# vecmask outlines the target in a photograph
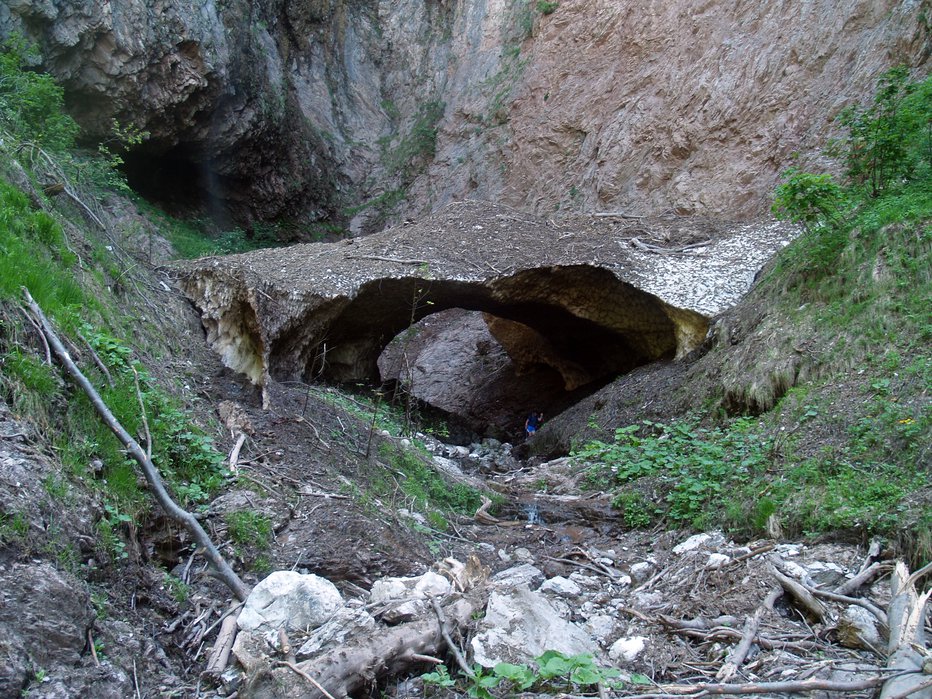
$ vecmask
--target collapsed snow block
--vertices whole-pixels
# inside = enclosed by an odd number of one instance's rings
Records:
[[[254,631],[275,631],[280,628],[306,630],[320,626],[330,619],[344,604],[341,594],[329,580],[313,574],[302,574],[292,571],[276,571],[259,583],[250,594],[238,619],[238,625],[241,630]]]

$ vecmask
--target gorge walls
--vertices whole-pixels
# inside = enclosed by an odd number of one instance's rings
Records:
[[[750,218],[765,210],[767,195],[793,152],[817,147],[832,129],[832,119],[843,106],[870,96],[879,73],[898,62],[927,73],[929,53],[929,0],[823,0],[725,3],[646,0],[562,0],[550,15],[526,0],[198,0],[126,0],[92,3],[69,0],[10,0],[0,7],[0,34],[21,33],[40,47],[43,64],[65,84],[70,108],[90,138],[107,138],[114,120],[150,131],[149,140],[126,157],[133,184],[158,199],[246,222],[278,219],[352,224],[353,233],[372,232],[390,221],[423,214],[462,197],[495,200],[543,215],[559,210],[700,214]]]

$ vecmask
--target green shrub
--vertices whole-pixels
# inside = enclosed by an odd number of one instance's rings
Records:
[[[379,448],[379,453],[401,477],[399,484],[402,492],[414,499],[418,506],[428,511],[432,508],[471,515],[482,505],[482,496],[479,491],[461,483],[451,483],[422,460],[417,454],[388,443],[382,443]]]
[[[73,146],[80,128],[73,119],[64,113],[64,92],[49,75],[32,70],[29,66],[38,61],[38,53],[20,37],[12,37],[0,45],[0,124],[18,138],[34,143],[53,151],[62,151]]]
[[[261,550],[269,549],[273,532],[271,522],[268,517],[251,510],[244,510],[225,514],[229,536],[234,543],[243,546],[252,546]]]
[[[738,419],[725,428],[702,428],[687,422],[675,422],[668,425],[648,421],[616,429],[614,442],[591,441],[573,453],[575,460],[588,464],[596,479],[600,478],[616,488],[647,478],[655,479],[665,494],[664,515],[672,524],[702,526],[712,504],[719,501],[727,489],[747,480],[766,469],[769,443],[755,423],[748,419]],[[632,493],[621,491],[614,500],[623,508],[630,506],[631,525],[645,526],[650,515],[648,508],[639,504]]]
[[[919,168],[928,168],[932,154],[932,135],[928,129],[932,118],[932,76],[919,83],[910,82],[908,67],[898,66],[887,71],[880,77],[873,103],[868,106],[853,105],[842,111],[837,120],[847,131],[846,136],[830,144],[829,153],[839,157],[844,161],[848,178],[854,185],[866,186],[870,196],[877,196],[883,191],[913,178]]]
[[[777,187],[772,209],[773,213],[779,218],[802,224],[808,231],[814,231],[838,221],[844,209],[845,199],[842,188],[827,174],[815,174],[802,171],[798,168],[792,167],[782,173],[784,182]]]

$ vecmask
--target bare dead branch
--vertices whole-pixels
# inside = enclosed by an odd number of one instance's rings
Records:
[[[109,370],[98,354],[88,340],[79,332],[77,334],[88,350],[95,364],[104,376],[108,384],[111,388],[114,386],[114,382]]]
[[[888,608],[889,639],[887,669],[903,671],[907,674],[889,679],[884,685],[880,695],[880,699],[889,699],[917,694],[928,681],[928,675],[923,674],[927,661],[925,637],[925,612],[932,590],[926,591],[923,595],[918,594],[915,584],[916,574],[910,575],[905,563],[899,561],[890,579],[892,598]],[[924,572],[924,568],[916,572]]]
[[[291,662],[280,661],[278,665],[290,668],[293,671],[310,683],[328,699],[336,699],[328,691],[311,676]]]
[[[47,341],[38,323],[27,309],[23,308],[22,311],[25,318],[33,327],[43,345],[47,365],[52,366],[51,352]]]
[[[453,641],[450,635],[447,623],[443,611],[433,596],[428,596],[440,626],[440,630],[443,638],[461,670],[471,679],[475,679],[475,674],[469,666],[459,648]]]
[[[857,575],[838,586],[833,592],[838,595],[849,595],[857,590],[864,585],[872,580],[883,571],[889,570],[889,566],[883,564],[879,562],[874,562],[861,570]]]
[[[56,356],[71,377],[86,394],[100,417],[139,465],[147,482],[157,501],[167,515],[184,526],[198,545],[204,549],[206,556],[217,572],[218,578],[225,583],[239,600],[245,600],[249,593],[249,589],[227,563],[195,517],[177,505],[167,491],[158,470],[140,446],[118,421],[93,386],[73,361],[42,310],[26,289],[22,290],[28,306],[40,322],[43,331]]]
[[[813,617],[821,622],[825,620],[826,612],[825,608],[804,585],[784,574],[772,565],[771,572],[781,585],[800,605],[806,611]]]
[[[420,265],[439,264],[439,261],[433,261],[421,259],[408,259],[371,255],[344,255],[344,259],[365,260],[379,261],[413,265],[414,264]]]
[[[229,469],[232,473],[236,473],[238,464],[239,455],[242,447],[246,440],[246,434],[240,431],[235,444],[229,456]]]
[[[135,367],[131,365],[134,377],[135,392],[140,409],[140,413],[144,429],[146,440],[146,456],[151,461],[153,447],[151,433],[140,386],[138,373]]]
[[[794,693],[802,693],[822,690],[836,692],[855,692],[878,687],[888,680],[889,676],[878,676],[849,682],[820,679],[810,679],[794,681],[761,682],[737,684],[698,683],[691,685],[659,685],[656,692],[637,695],[625,699],[658,699],[658,697],[687,697],[691,696]]]
[[[784,593],[780,586],[774,586],[752,615],[747,618],[741,639],[737,646],[732,650],[727,659],[716,675],[717,680],[726,682],[736,675],[739,668],[746,658],[760,627],[761,620],[764,614],[773,610],[773,606],[777,599]]]

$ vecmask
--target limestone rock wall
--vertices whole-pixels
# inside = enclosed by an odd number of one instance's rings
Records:
[[[562,209],[756,215],[791,151],[818,146],[840,107],[870,95],[878,73],[899,62],[927,72],[929,52],[928,0],[825,0],[721,3],[648,0],[562,0],[554,13],[544,16],[529,0],[202,0],[114,0],[103,2],[9,0],[0,6],[0,36],[19,31],[42,47],[45,65],[64,81],[72,110],[91,136],[104,137],[114,117],[150,131],[152,136],[135,156],[139,176],[178,193],[196,191],[207,211],[227,210],[244,219],[353,220],[357,234],[465,197],[502,201],[543,214]]]
[[[532,31],[524,40],[503,45],[501,60],[468,80],[466,91],[453,90],[435,165],[421,185],[439,201],[470,195],[497,199],[544,215],[560,208],[654,214],[669,208],[681,214],[709,213],[751,217],[764,211],[772,187],[794,151],[819,150],[832,127],[832,119],[846,104],[870,98],[879,73],[900,62],[915,67],[920,75],[929,73],[929,2],[886,0],[777,0],[773,2],[665,2],[661,0],[562,0],[554,13],[534,19]],[[482,98],[487,82],[499,89],[488,102]]]

